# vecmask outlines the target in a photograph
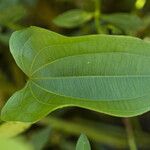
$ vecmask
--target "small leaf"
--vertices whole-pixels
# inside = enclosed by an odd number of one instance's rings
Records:
[[[11,23],[13,23],[19,20],[24,17],[26,17],[24,16],[28,13],[26,13],[26,9],[21,5],[13,5],[15,6],[10,6],[4,9],[0,10],[0,24],[3,25],[7,25]]]
[[[85,136],[87,135],[81,134],[77,142],[76,149],[77,150],[91,150],[90,144],[87,137]]]
[[[141,28],[143,24],[141,19],[138,16],[130,14],[124,13],[114,13],[116,14],[102,15],[102,20],[115,26],[122,30],[127,34],[132,34],[130,33],[135,32],[140,28]]]
[[[67,11],[62,14],[61,14],[54,19],[53,22],[55,24],[58,26],[63,27],[69,28],[73,28],[79,26],[88,21],[91,20],[91,19],[93,15],[91,12],[87,12],[83,10],[78,9],[75,9]]]
[[[17,64],[28,77],[28,81],[25,87],[21,90],[15,93],[8,101],[1,111],[1,116],[2,120],[17,121],[34,122],[40,119],[56,109],[69,106],[76,106],[115,116],[126,117],[139,115],[150,110],[150,64],[150,43],[136,38],[125,36],[93,35],[74,37],[67,37],[41,28],[31,27],[13,33],[10,40],[10,46],[11,52]]]
[[[38,131],[35,132],[37,133],[33,133],[30,140],[35,150],[43,150],[44,147],[47,142],[48,142],[51,129],[49,128],[51,127],[46,127]]]

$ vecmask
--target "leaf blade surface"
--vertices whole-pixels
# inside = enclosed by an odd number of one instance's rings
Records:
[[[28,82],[24,89],[15,93],[8,101],[2,111],[1,116],[3,120],[9,120],[33,122],[38,120],[52,111],[56,109],[68,106],[76,106],[89,109],[96,111],[105,113],[110,115],[127,117],[141,114],[149,110],[150,104],[150,67],[150,43],[141,40],[136,38],[122,36],[92,35],[77,37],[66,37],[44,29],[35,27],[31,27],[24,30],[18,31],[13,34],[10,41],[10,46],[11,52],[17,64],[29,78]]]

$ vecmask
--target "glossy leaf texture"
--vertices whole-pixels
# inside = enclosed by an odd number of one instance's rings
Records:
[[[81,134],[77,142],[76,149],[77,150],[91,150],[90,144],[88,140],[88,139],[85,134]]]
[[[10,42],[10,50],[17,64],[29,78],[25,87],[21,90],[12,95],[2,110],[1,117],[4,120],[22,121],[29,122],[34,122],[40,119],[56,109],[69,106],[76,106],[115,116],[126,117],[135,116],[143,113],[149,111],[150,107],[150,43],[136,38],[125,36],[97,35],[91,35],[75,37],[68,37],[37,27],[32,27],[15,32],[11,37]]]
[[[68,28],[72,28],[77,27],[90,20],[91,20],[92,16],[93,18],[93,14],[92,12],[88,12],[84,10],[78,9],[73,9],[68,11],[67,11],[57,16],[53,21],[53,23],[57,25],[58,26]]]

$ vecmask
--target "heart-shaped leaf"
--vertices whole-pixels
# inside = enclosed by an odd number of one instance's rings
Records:
[[[66,37],[47,30],[36,27],[32,27],[15,32],[10,39],[10,46],[11,52],[17,64],[29,78],[25,87],[21,90],[15,93],[8,101],[2,110],[1,116],[3,120],[13,120],[34,122],[56,109],[68,106],[76,106],[116,116],[123,116],[127,117],[142,114],[150,109],[150,43],[136,38],[125,36],[93,35],[77,37]]]

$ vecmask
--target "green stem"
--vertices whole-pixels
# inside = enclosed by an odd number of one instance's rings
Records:
[[[142,133],[142,130],[138,117],[133,117],[131,121],[131,122],[134,127],[136,131],[141,131]]]
[[[137,146],[136,145],[133,131],[131,123],[129,119],[130,118],[124,118],[123,120],[125,125],[127,134],[128,142],[130,149],[131,150],[137,150]]]
[[[100,0],[95,0],[95,12],[94,13],[95,25],[97,33],[101,33],[100,24],[100,13],[101,15],[100,8]]]
[[[119,148],[123,148],[127,146],[127,144],[126,137],[123,138],[117,137],[116,138],[114,134],[112,134],[112,136],[110,131],[107,135],[104,129],[99,129],[97,130],[93,128],[91,128],[85,125],[62,120],[63,119],[59,119],[52,117],[51,117],[43,119],[40,123],[42,123],[44,125],[49,125],[53,128],[60,130],[66,133],[73,134],[77,136],[78,136],[82,133],[85,133],[88,137],[97,142],[105,143],[114,147]]]
[[[88,137],[94,141],[101,143],[106,143],[104,144],[109,145],[119,149],[123,149],[128,147],[128,143],[125,129],[121,127],[118,127],[106,124],[98,123],[98,128],[95,128],[95,124],[94,126],[86,122],[82,121],[77,121],[83,123],[79,123],[67,121],[53,117],[46,118],[39,122],[40,123],[47,126],[48,125],[55,129],[60,131],[78,136],[82,133],[85,133]],[[149,141],[150,137],[149,134],[147,134],[143,132],[136,132],[136,140],[140,147],[145,148],[149,147]],[[136,149],[131,149],[134,150]]]

